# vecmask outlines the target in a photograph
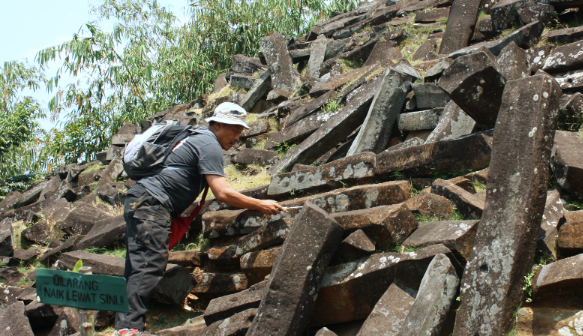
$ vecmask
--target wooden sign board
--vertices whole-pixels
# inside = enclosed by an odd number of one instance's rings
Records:
[[[126,280],[121,277],[105,275],[82,274],[73,272],[53,270],[39,269],[36,274],[36,283],[37,295],[42,303],[64,306],[69,306],[89,310],[97,310],[123,312],[128,312],[128,307],[126,285]]]

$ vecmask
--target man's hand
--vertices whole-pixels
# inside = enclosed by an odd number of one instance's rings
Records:
[[[216,198],[220,201],[235,207],[257,210],[264,214],[278,214],[282,211],[287,212],[283,207],[273,200],[261,200],[248,197],[234,190],[227,182],[225,177],[217,175],[205,175],[207,182]]]
[[[276,202],[277,201],[271,200],[258,200],[259,202],[259,208],[258,210],[262,213],[267,215],[278,214],[282,211],[287,212],[287,210]]]

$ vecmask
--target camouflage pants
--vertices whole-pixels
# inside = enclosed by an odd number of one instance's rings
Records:
[[[124,276],[127,281],[127,288],[129,309],[129,313],[116,313],[116,329],[128,328],[144,329],[145,317],[149,302],[157,285],[164,275],[168,259],[169,229],[172,221],[170,212],[155,198],[149,194],[143,186],[136,184],[126,195],[124,210],[124,217],[127,225],[125,238],[127,251],[126,255]]]

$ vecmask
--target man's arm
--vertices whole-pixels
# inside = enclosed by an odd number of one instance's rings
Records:
[[[232,188],[228,183],[225,177],[218,175],[205,175],[207,182],[216,198],[220,201],[234,207],[241,208],[245,208],[253,210],[258,210],[264,214],[279,214],[280,210],[287,212],[283,207],[273,200],[262,200],[256,199],[243,195]]]

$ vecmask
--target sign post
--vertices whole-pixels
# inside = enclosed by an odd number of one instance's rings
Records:
[[[120,312],[128,312],[128,306],[126,284],[126,280],[121,277],[105,275],[96,275],[92,274],[91,267],[81,267],[78,273],[66,271],[39,269],[36,275],[36,283],[37,295],[41,303],[79,308],[81,325],[80,332],[80,336],[94,336],[94,310],[100,310]]]

